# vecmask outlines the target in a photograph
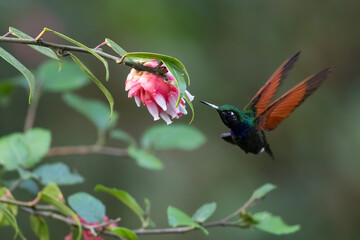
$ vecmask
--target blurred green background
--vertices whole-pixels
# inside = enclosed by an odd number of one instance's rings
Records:
[[[73,1],[18,0],[14,1],[0,1],[0,32],[6,34],[10,25],[35,37],[45,26],[54,29],[90,46],[95,46],[108,37],[115,41],[128,51],[151,51],[173,56],[185,63],[192,80],[189,90],[196,97],[194,103],[196,117],[193,125],[205,133],[207,143],[194,152],[170,151],[158,154],[165,164],[164,171],[150,171],[137,167],[132,160],[97,155],[47,158],[45,162],[64,161],[86,178],[84,184],[62,188],[66,196],[78,191],[84,191],[93,194],[107,204],[107,214],[113,218],[120,216],[122,224],[130,228],[138,227],[136,216],[114,198],[101,193],[92,193],[97,183],[130,191],[140,202],[145,196],[152,201],[152,216],[159,227],[167,226],[166,209],[169,204],[191,214],[204,203],[216,201],[219,207],[212,219],[224,217],[244,203],[256,188],[267,182],[277,185],[278,189],[252,211],[267,210],[282,217],[288,224],[301,224],[302,230],[292,235],[274,236],[260,231],[229,228],[213,228],[208,237],[199,231],[183,235],[145,236],[140,239],[310,239],[359,239],[360,197],[360,74],[359,69],[360,49],[360,2],[355,0],[339,1],[332,0],[306,1],[213,1],[141,1],[137,0]],[[334,71],[319,90],[274,131],[266,135],[277,160],[273,161],[265,154],[247,155],[240,149],[222,141],[217,135],[228,130],[222,124],[216,112],[197,101],[201,99],[218,105],[231,104],[244,107],[266,80],[285,59],[300,50],[303,51],[300,59],[281,88],[278,96],[303,79],[329,65],[334,65]],[[35,125],[52,130],[54,146],[92,144],[96,139],[96,131],[90,122],[64,104],[59,94],[44,94],[40,103]],[[144,107],[138,108],[124,91],[124,82],[129,68],[110,63],[110,81],[106,83],[115,99],[115,108],[120,113],[119,126],[138,138],[147,127],[165,122],[155,122]],[[22,130],[28,103],[27,92],[19,88],[9,106],[0,107],[0,136]],[[29,68],[36,68],[47,59],[27,47],[0,43]],[[68,226],[49,220],[52,239],[62,239],[70,231]],[[95,85],[90,84],[78,93],[84,97],[106,100]],[[81,55],[101,79],[105,78],[103,66],[91,56]],[[18,75],[17,71],[5,62],[0,61],[0,78],[5,79]],[[35,237],[29,228],[28,215],[21,212],[18,219],[26,235]],[[1,239],[12,239],[12,229],[0,229]],[[49,34],[44,39],[64,42]],[[190,117],[184,117],[176,122],[188,123]]]

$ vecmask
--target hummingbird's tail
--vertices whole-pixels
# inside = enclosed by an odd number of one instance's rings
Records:
[[[274,156],[269,146],[269,144],[266,144],[265,148],[265,152],[270,155],[270,157],[274,160],[275,160]]]

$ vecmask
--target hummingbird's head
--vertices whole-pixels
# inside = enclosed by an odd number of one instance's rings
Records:
[[[232,105],[227,105],[217,106],[213,104],[201,100],[199,101],[217,110],[221,118],[223,123],[228,127],[231,128],[235,128],[241,120],[240,115],[240,111],[239,109]]]

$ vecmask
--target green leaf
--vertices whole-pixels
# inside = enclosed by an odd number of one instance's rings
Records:
[[[45,91],[54,92],[63,92],[72,90],[76,90],[84,86],[90,82],[88,77],[77,65],[77,64],[71,61],[64,61],[62,70],[58,72],[58,67],[55,61],[50,61],[41,65],[37,72],[39,77],[42,81],[42,87]]]
[[[87,67],[74,55],[72,54],[70,54],[75,63],[78,64],[78,65],[90,78],[98,87],[103,93],[107,99],[109,103],[110,107],[110,116],[109,118],[111,119],[113,112],[114,102],[113,98],[111,94],[107,89]]]
[[[259,188],[255,190],[251,198],[251,199],[256,200],[260,200],[266,196],[269,192],[277,188],[276,187],[276,186],[272,184],[268,183],[266,184],[265,184]]]
[[[29,46],[35,50],[41,53],[46,56],[55,60],[58,61],[59,68],[61,69],[62,62],[58,57],[54,51],[47,47],[43,47],[34,45],[27,45]],[[9,27],[9,31],[14,35],[21,39],[29,39],[33,40],[35,39],[17,29],[12,27]]]
[[[165,61],[163,61],[163,62],[167,68],[174,77],[176,81],[175,88],[176,86],[179,90],[179,94],[177,102],[176,107],[179,105],[181,98],[185,95],[186,87],[186,81],[180,70],[170,63]]]
[[[24,137],[27,145],[30,150],[30,155],[25,164],[26,167],[31,167],[35,165],[41,161],[46,155],[50,147],[51,139],[51,132],[48,130],[39,128],[35,128],[26,132]]]
[[[0,203],[0,213],[3,214],[4,217],[14,229],[15,230],[15,234],[14,239],[16,239],[17,235],[21,235],[19,236],[23,239],[25,239],[25,238],[22,234],[19,228],[15,217],[4,205],[5,204]]]
[[[205,136],[198,130],[194,127],[185,125],[170,125],[168,126],[163,125],[159,126],[156,126],[149,129],[145,132],[141,139],[141,145],[147,149],[151,148],[156,150],[175,149],[189,150],[193,150],[201,146],[205,141]]]
[[[100,223],[104,221],[105,213],[105,207],[103,203],[101,201],[87,193],[83,192],[78,192],[68,197],[68,202],[71,208],[85,220],[86,222],[91,223]]]
[[[132,231],[129,229],[123,227],[109,226],[109,230],[113,232],[126,239],[131,240],[137,239],[137,235]]]
[[[64,202],[64,198],[62,193],[58,186],[54,183],[49,183],[51,184],[46,185],[44,189],[40,192],[45,194],[49,196],[50,196],[56,200],[62,202]]]
[[[76,41],[77,40],[72,39],[69,37],[58,32],[52,30],[48,28],[44,28],[44,31],[47,32],[51,32],[67,41],[68,41],[84,49],[93,55],[100,60],[103,64],[105,68],[106,72],[106,81],[108,81],[109,77],[109,72],[108,65],[107,61],[93,50],[81,43]]]
[[[300,230],[300,225],[294,225],[290,226],[283,222],[284,221],[280,218],[282,217],[274,216],[269,212],[263,211],[265,212],[259,212],[253,215],[254,220],[258,222],[255,226],[257,229],[268,232],[274,234],[280,235],[293,233]]]
[[[79,240],[81,240],[82,234],[82,226],[80,221],[76,214],[68,207],[61,201],[44,191],[43,191],[39,193],[40,198],[44,201],[58,209],[60,212],[66,215],[70,215],[74,220],[76,222],[79,229],[78,235],[76,239]]]
[[[49,240],[49,230],[46,222],[43,217],[32,215],[30,215],[30,219],[31,227],[34,233],[38,236],[39,240]]]
[[[70,228],[70,229],[72,237],[71,240],[76,240],[75,237],[76,235],[77,237],[79,233],[79,229],[73,226]]]
[[[132,145],[135,145],[136,143],[135,139],[127,133],[125,131],[118,129],[114,129],[110,131],[110,137],[114,139],[120,140],[128,143]]]
[[[169,224],[171,227],[184,226],[188,226],[196,228],[200,228],[205,234],[208,234],[208,231],[199,224],[196,222],[189,216],[180,210],[174,207],[170,206],[169,206],[167,210],[168,220]]]
[[[11,200],[15,200],[10,191],[5,187],[1,187],[0,190],[0,197],[3,198]],[[3,205],[9,212],[11,214],[15,216],[18,214],[18,207],[17,205],[7,204],[3,204]],[[0,226],[4,226],[11,225],[11,223],[3,212],[0,212]]]
[[[83,177],[77,173],[71,173],[67,165],[63,164],[65,163],[57,162],[59,163],[45,164],[44,164],[38,167],[34,170],[34,174],[38,175],[40,182],[45,185],[50,183],[53,182],[57,184],[58,185],[71,185],[84,182],[83,181]]]
[[[107,117],[110,112],[109,110],[103,102],[96,100],[92,100],[83,98],[72,93],[67,93],[63,95],[63,99],[68,105],[88,118],[99,130],[103,132],[115,125],[118,117],[116,111],[110,121]]]
[[[31,167],[35,165],[41,161],[45,156],[50,146],[51,139],[51,135],[50,131],[43,129],[39,128],[35,128],[26,132],[25,134],[21,133],[14,133],[0,138],[0,163],[4,166],[6,170],[14,170],[20,167]]]
[[[14,133],[7,136],[1,137],[0,140],[0,164],[4,166],[5,170],[11,171],[17,169],[20,165],[24,166],[26,162],[30,155],[30,150],[24,138],[24,135],[20,133]]]
[[[136,160],[137,165],[138,165],[141,167],[146,168],[152,170],[159,170],[163,169],[163,165],[161,161],[157,158],[144,150],[137,148],[134,146],[132,145],[128,147],[128,152],[129,156]]]
[[[239,215],[240,219],[239,226],[248,227],[258,223],[259,222],[255,221],[252,215],[252,214],[245,210],[246,211],[241,212]],[[245,223],[245,225],[242,224]]]
[[[127,52],[117,44],[115,42],[108,38],[106,38],[105,41],[106,41],[108,46],[112,48],[115,52],[119,54],[121,57],[125,55]]]
[[[31,103],[32,98],[33,94],[33,90],[35,85],[35,79],[32,73],[21,63],[14,57],[9,53],[2,48],[0,46],[0,57],[1,57],[6,61],[12,65],[19,71],[23,74],[27,81],[29,86],[29,103]]]
[[[123,57],[127,52],[116,43],[110,39],[108,38],[106,38],[105,41],[106,41],[108,46],[114,50],[120,57]],[[124,59],[124,62],[135,62],[142,63],[150,60],[148,58],[134,57],[126,57],[128,58]]]
[[[116,197],[121,201],[127,206],[138,216],[142,223],[144,223],[144,219],[143,214],[144,216],[144,211],[137,202],[130,194],[125,191],[114,188],[109,188],[102,185],[98,185],[95,187],[95,191],[102,191],[112,195]]]
[[[209,203],[205,204],[198,209],[194,214],[192,217],[192,218],[195,222],[199,222],[202,223],[206,221],[215,211],[217,206],[215,202],[211,203]]]
[[[17,169],[18,173],[21,179],[22,178],[23,180],[27,180],[38,177],[34,174],[33,173],[32,171],[25,169],[19,166]]]

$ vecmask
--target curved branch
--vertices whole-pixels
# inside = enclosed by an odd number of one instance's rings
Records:
[[[189,227],[176,227],[174,228],[170,228],[148,229],[142,229],[132,230],[135,234],[140,235],[149,235],[170,234],[175,234],[184,233],[192,231],[200,230],[199,228]],[[21,207],[20,209],[31,214],[39,216],[52,218],[59,221],[63,222],[71,226],[78,227],[77,223],[71,218],[65,216],[51,211],[43,211],[37,210],[33,208],[27,207]],[[89,230],[96,235],[106,235],[119,238],[119,239],[123,239],[122,237],[115,233],[109,230],[101,229],[101,227],[106,227],[110,224],[119,222],[121,218],[117,218],[117,219],[106,222],[101,223],[95,226],[82,223],[83,229]],[[203,228],[222,227],[242,227],[237,224],[231,223],[229,222],[225,223],[221,221],[216,221],[203,224]]]
[[[54,147],[50,148],[46,156],[50,156],[69,155],[78,155],[95,154],[99,154],[115,156],[120,157],[128,156],[128,151],[125,149],[120,148],[108,147],[96,145],[92,145],[88,146],[74,146]]]
[[[31,214],[44,217],[49,217],[58,220],[67,224],[71,226],[77,227],[79,225],[72,219],[67,217],[60,214],[49,211],[38,211],[28,207],[21,207],[20,209],[30,214]],[[108,226],[108,225],[112,223],[116,223],[120,221],[120,218],[117,218],[117,219],[102,223],[96,226],[83,223],[82,224],[82,228],[88,230],[89,230],[96,235],[100,234],[112,236],[117,238],[122,239],[119,235],[108,230],[99,230],[99,228]]]
[[[65,223],[72,226],[77,227],[77,223],[71,218],[63,215],[59,213],[51,206],[42,206],[33,204],[29,205],[29,203],[13,200],[4,200],[1,202],[20,206],[21,211],[22,210],[28,213],[44,217],[48,217]],[[205,229],[216,227],[228,227],[247,228],[249,227],[248,223],[244,222],[241,218],[233,221],[234,218],[239,216],[239,214],[259,201],[260,200],[251,198],[244,205],[234,212],[228,216],[222,219],[215,221],[203,223],[202,227],[207,228]],[[139,228],[141,229],[132,230],[135,234],[140,235],[150,235],[171,234],[175,234],[186,233],[192,231],[200,230],[200,228],[196,228],[191,226],[185,226],[183,227],[165,228],[149,229]],[[118,238],[119,239],[123,239],[123,237],[105,228],[112,223],[116,223],[120,221],[120,217],[116,219],[105,222],[100,223],[97,225],[91,225],[84,223],[82,223],[83,230],[84,229],[90,230],[93,235],[106,235]],[[2,200],[0,197],[0,202]]]
[[[166,234],[175,234],[184,233],[197,230],[201,230],[198,228],[188,226],[186,227],[164,228],[154,229],[141,229],[133,230],[134,233],[138,235],[147,235]],[[209,228],[218,227],[234,227],[241,228],[240,224],[228,222],[224,222],[221,220],[217,221],[216,221],[205,223],[202,226],[207,229]]]
[[[35,91],[37,91],[37,94],[34,94],[33,101],[32,99],[32,104],[29,104],[25,120],[24,127],[24,132],[25,132],[31,129],[34,125],[35,117],[36,117],[36,113],[40,98],[41,92],[41,84],[38,84],[37,88],[35,88]]]
[[[32,207],[39,202],[40,198],[37,196],[34,200],[27,202],[20,201],[16,200],[13,200],[5,198],[0,198],[0,203],[3,203],[13,205],[29,207]]]
[[[23,39],[11,37],[6,37],[4,34],[4,37],[0,37],[0,42],[20,44],[31,45],[46,47],[50,48],[56,51],[65,52],[63,51],[74,52],[79,52],[91,54],[87,50],[80,47],[68,45],[59,44],[51,42],[41,40],[29,39]],[[140,71],[145,71],[153,73],[160,76],[165,79],[168,79],[164,74],[163,69],[159,68],[154,68],[143,65],[139,63],[126,61],[122,61],[121,64],[134,68]],[[116,64],[123,56],[116,56],[106,53],[99,49],[93,48],[95,49],[91,49],[102,57],[106,59],[114,61]]]

